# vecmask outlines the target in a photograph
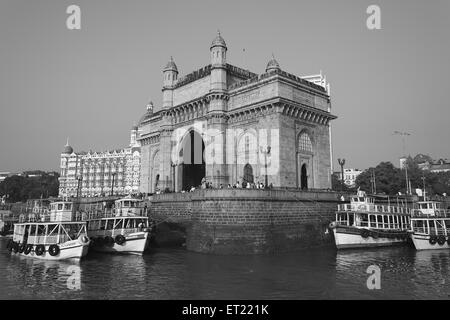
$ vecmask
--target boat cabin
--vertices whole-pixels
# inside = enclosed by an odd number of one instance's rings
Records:
[[[49,220],[52,221],[72,221],[73,217],[74,207],[73,208],[74,203],[69,201],[58,201],[50,204],[50,215]]]
[[[129,198],[124,198],[115,201],[115,206],[113,212],[113,213],[116,217],[125,216],[146,216],[145,208],[142,205],[143,201],[139,199]]]
[[[420,216],[424,215],[429,216],[440,216],[444,215],[445,217],[445,212],[446,210],[441,207],[441,203],[436,201],[421,201],[416,203],[414,207],[413,212],[415,216]]]
[[[350,204],[346,204],[338,205],[338,210],[336,213],[336,224],[344,226],[349,226],[365,228],[404,230],[408,229],[410,225],[410,211],[408,208],[401,206],[388,206],[375,204],[375,198],[367,196],[364,191],[358,191],[357,195],[351,198]]]
[[[63,243],[67,241],[75,240],[82,235],[86,235],[86,223],[82,222],[69,222],[65,223],[55,222],[49,222],[43,223],[36,222],[32,223],[23,223],[14,225],[14,231],[13,240],[20,243],[26,243],[35,245],[40,244],[56,244]]]

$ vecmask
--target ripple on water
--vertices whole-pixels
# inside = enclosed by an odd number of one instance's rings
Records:
[[[247,256],[225,256],[198,254],[181,249],[158,249],[142,256],[128,256],[101,254],[91,254],[79,263],[42,261],[23,257],[12,256],[4,249],[5,241],[0,239],[0,299],[447,299],[450,293],[448,289],[450,282],[449,270],[450,250],[417,252],[409,247],[385,248],[337,251],[333,249],[311,249],[288,254]],[[381,270],[381,290],[368,290],[366,283],[369,276],[366,271],[369,265],[378,265]],[[68,286],[73,268],[79,271],[81,290],[71,290]]]

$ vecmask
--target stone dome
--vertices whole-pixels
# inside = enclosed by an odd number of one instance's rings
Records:
[[[214,40],[213,40],[211,44],[211,48],[215,47],[216,46],[221,46],[225,48],[226,48],[226,44],[223,38],[221,37],[220,32],[219,30],[218,33]]]
[[[174,71],[178,72],[177,66],[176,65],[174,61],[173,62],[173,57],[171,57],[169,62],[168,62],[163,70],[164,71]]]
[[[270,61],[268,63],[266,67],[266,72],[269,72],[273,70],[280,70],[280,66],[278,62],[275,58],[273,54],[272,57]]]
[[[73,153],[73,149],[70,145],[66,144],[62,153],[65,154],[71,154]]]

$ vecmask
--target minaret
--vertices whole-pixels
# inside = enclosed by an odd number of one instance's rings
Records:
[[[272,55],[272,57],[269,61],[266,67],[266,73],[277,70],[281,70],[278,62],[275,58],[273,53]]]
[[[130,143],[130,145],[129,146],[133,148],[134,147],[138,147],[139,145],[138,140],[137,142],[138,136],[138,126],[136,125],[134,125],[131,130]]]
[[[214,141],[212,137],[206,137],[208,148],[205,152],[215,159],[211,159],[210,163],[206,162],[206,180],[212,182],[213,186],[217,187],[228,184],[227,164],[225,148],[226,144],[226,133],[227,123],[226,116],[228,96],[227,91],[227,69],[226,58],[227,46],[219,31],[210,47],[211,68],[209,102],[208,121],[207,125],[209,129],[215,130],[218,134],[214,136]]]
[[[163,70],[163,102],[162,109],[171,108],[173,105],[173,89],[178,77],[178,70],[176,65],[172,57],[166,66]],[[154,112],[159,111],[158,109]]]
[[[67,138],[67,142],[62,152],[61,153],[60,172],[59,183],[60,181],[59,194],[60,197],[67,196],[67,184],[68,180],[69,160],[70,157],[73,152],[73,148],[69,145],[69,138]]]
[[[221,36],[219,30],[216,38],[212,42],[210,49],[211,61],[211,82],[210,92],[222,92],[227,90],[226,71],[226,55],[227,49],[226,44],[224,40]]]

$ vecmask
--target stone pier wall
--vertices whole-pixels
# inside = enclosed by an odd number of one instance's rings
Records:
[[[256,254],[286,252],[308,247],[319,246],[328,244],[332,245],[332,235],[326,231],[330,221],[334,220],[335,212],[339,201],[335,192],[310,192],[279,190],[229,189],[207,189],[183,194],[179,193],[156,195],[150,198],[150,214],[161,220],[166,219],[171,222],[178,222],[186,227],[186,249],[198,252],[220,254]]]

